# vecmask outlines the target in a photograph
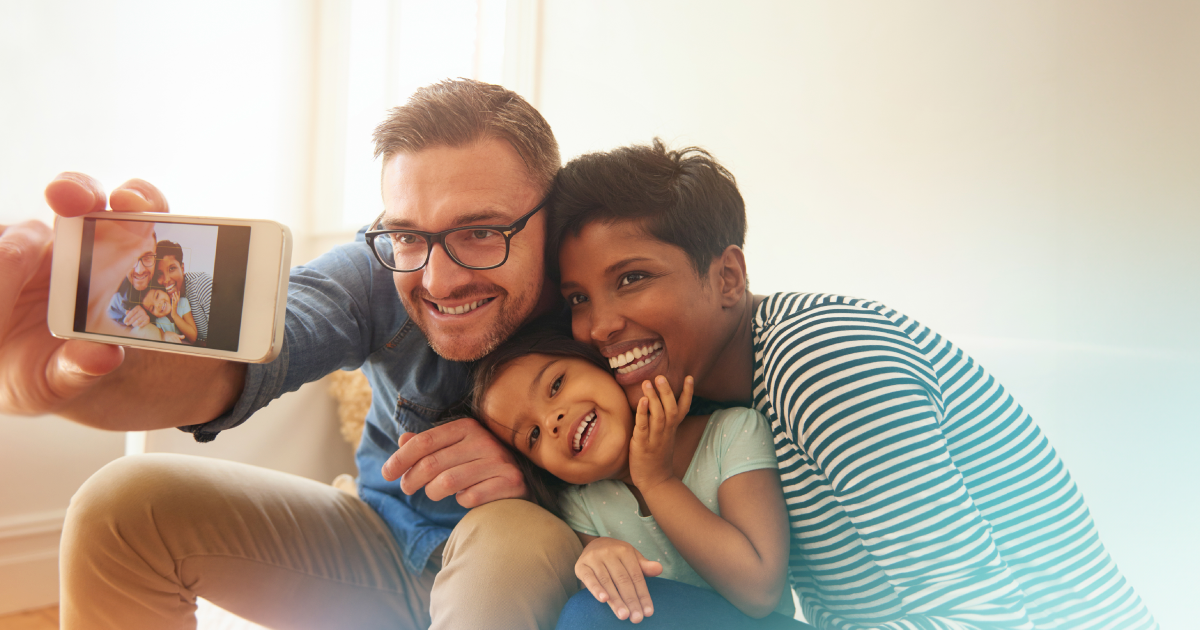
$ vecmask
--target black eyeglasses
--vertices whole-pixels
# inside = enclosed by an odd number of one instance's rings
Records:
[[[377,218],[365,235],[366,241],[381,264],[392,271],[408,273],[420,270],[426,266],[434,244],[441,244],[451,259],[460,266],[474,270],[483,270],[497,268],[506,262],[509,254],[511,238],[525,228],[529,219],[547,204],[545,199],[533,209],[509,225],[480,225],[464,226],[434,233],[410,230],[377,229],[384,215]]]

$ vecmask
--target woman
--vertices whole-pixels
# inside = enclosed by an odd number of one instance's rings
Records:
[[[1055,452],[1027,413],[972,359],[920,323],[878,303],[843,296],[799,293],[758,296],[748,293],[744,255],[745,213],[733,176],[702,150],[667,151],[657,139],[652,146],[636,146],[576,158],[561,171],[553,202],[552,251],[558,251],[562,293],[571,308],[574,337],[594,345],[609,361],[632,403],[640,396],[639,383],[661,373],[678,390],[685,375],[694,375],[696,396],[729,403],[752,404],[771,421],[792,531],[790,571],[806,620],[820,628],[961,628],[1156,627],[1156,623],[1104,550],[1081,496]],[[584,603],[577,594],[563,614]]]

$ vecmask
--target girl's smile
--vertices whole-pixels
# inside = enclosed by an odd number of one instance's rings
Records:
[[[603,479],[622,479],[628,476],[628,450],[633,424],[633,415],[622,389],[605,370],[582,358],[531,354],[519,358],[506,365],[484,394],[481,414],[487,426],[539,466],[568,483],[584,484]]]

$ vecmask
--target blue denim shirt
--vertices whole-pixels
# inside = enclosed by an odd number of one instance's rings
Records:
[[[396,450],[399,434],[427,430],[446,410],[464,397],[469,387],[467,365],[443,359],[433,352],[425,337],[405,311],[393,283],[392,272],[381,266],[370,252],[360,231],[354,242],[340,246],[307,265],[293,268],[290,277],[283,349],[272,363],[248,365],[242,396],[228,413],[207,423],[179,428],[193,433],[198,441],[210,441],[221,431],[236,426],[278,397],[339,369],[362,368],[372,388],[372,400],[357,457],[360,497],[381,515],[398,543],[408,570],[421,572],[434,549],[448,538],[450,531],[467,511],[452,496],[440,501],[430,500],[422,490],[411,496],[404,494],[398,482],[386,482],[381,475],[381,465]]]

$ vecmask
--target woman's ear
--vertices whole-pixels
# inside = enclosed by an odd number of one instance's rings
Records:
[[[718,292],[720,299],[721,306],[727,308],[739,305],[744,298],[748,290],[748,283],[744,253],[738,245],[729,245],[720,256],[714,258],[710,271],[710,276],[714,282],[714,287]]]

